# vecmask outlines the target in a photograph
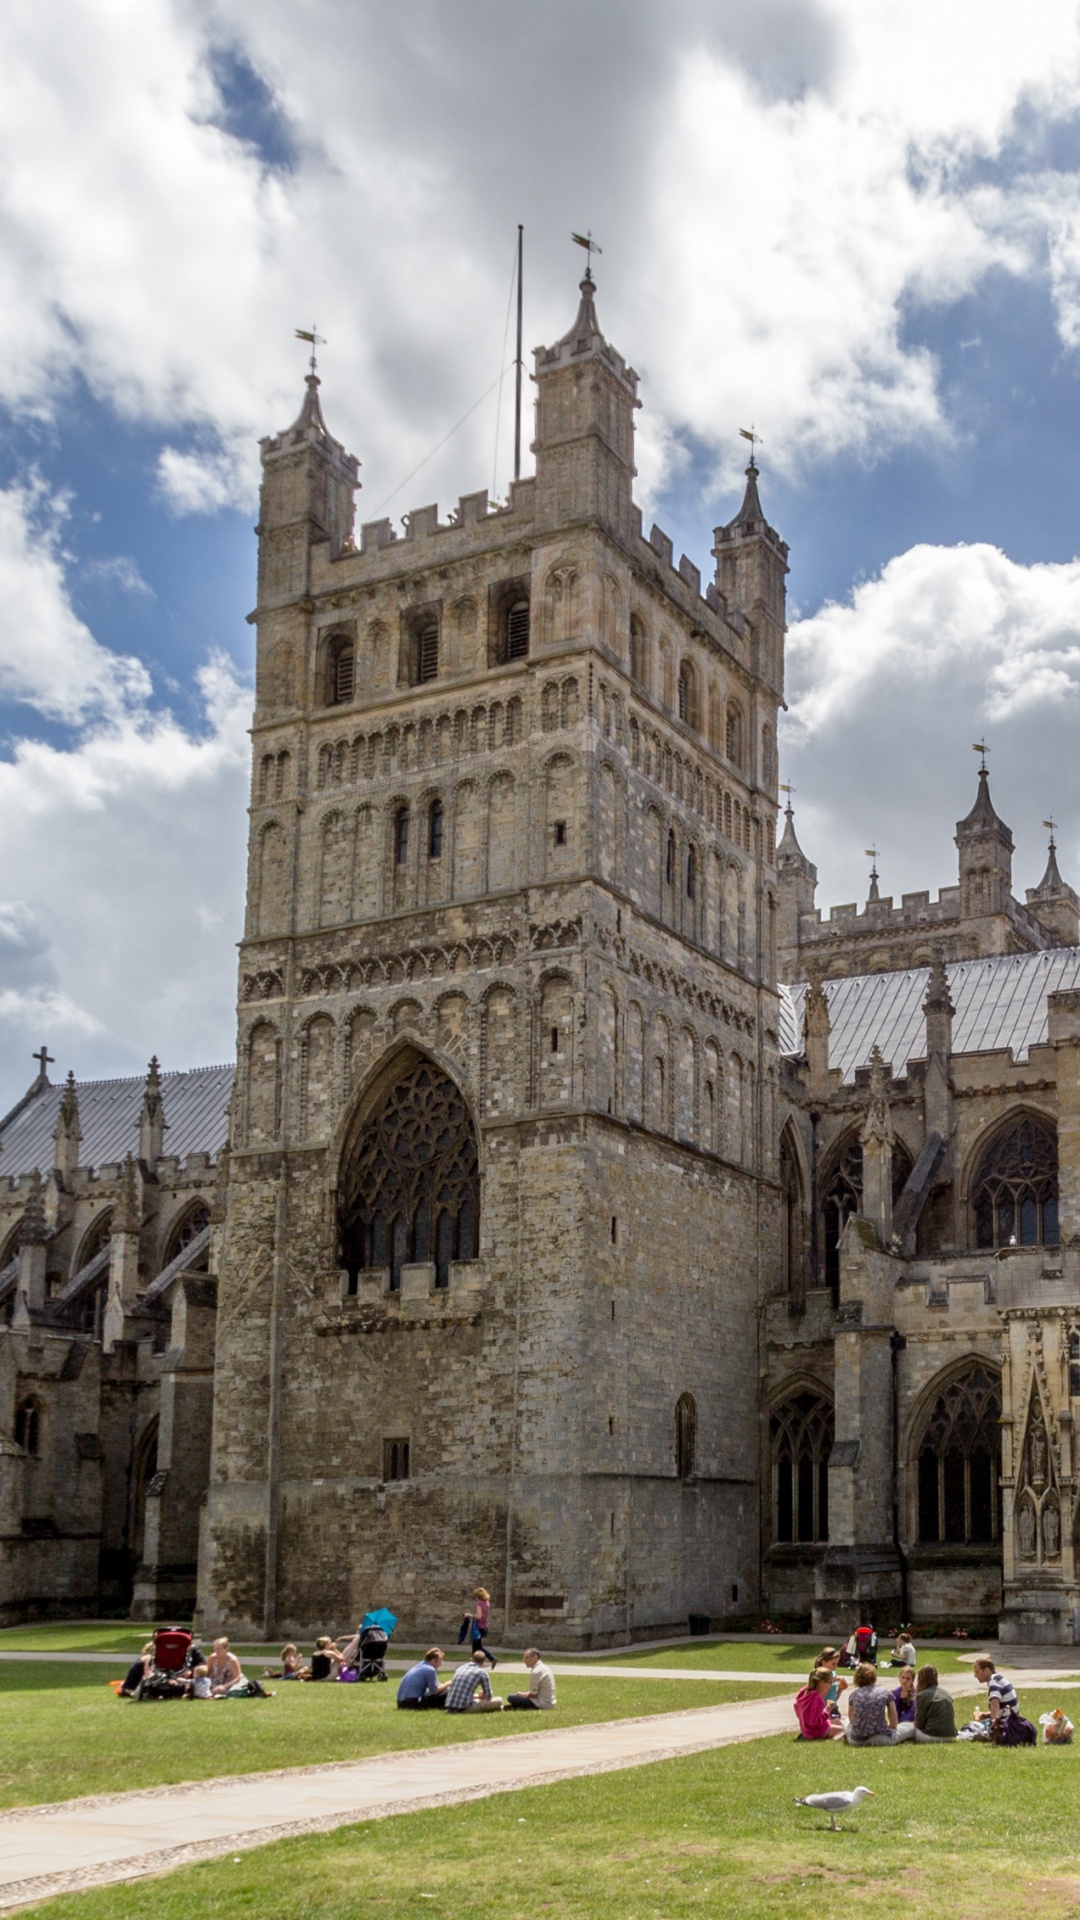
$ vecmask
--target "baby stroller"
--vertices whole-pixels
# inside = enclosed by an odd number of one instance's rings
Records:
[[[364,1615],[359,1631],[360,1681],[372,1680],[386,1682],[388,1678],[385,1666],[385,1657],[390,1635],[396,1625],[396,1618],[385,1608]]]
[[[192,1647],[192,1634],[186,1630],[171,1628],[156,1630],[153,1636],[154,1649],[151,1664],[133,1698],[143,1700],[184,1698],[187,1692],[189,1655]]]

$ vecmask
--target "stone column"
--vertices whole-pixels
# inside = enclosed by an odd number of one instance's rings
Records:
[[[899,1263],[880,1251],[868,1221],[855,1216],[848,1222],[841,1245],[841,1294],[834,1341],[835,1435],[829,1466],[829,1543],[815,1573],[814,1632],[831,1637],[850,1633],[856,1613],[885,1629],[901,1615],[902,1577],[892,1522],[895,1495],[892,1290]]]
[[[49,1235],[45,1219],[40,1177],[36,1170],[31,1177],[31,1186],[20,1230],[15,1304],[11,1324],[18,1331],[29,1331],[32,1317],[44,1310],[46,1298],[46,1272]]]
[[[863,1156],[863,1192],[862,1217],[873,1226],[881,1247],[888,1248],[892,1233],[892,1132],[888,1101],[888,1070],[879,1049],[875,1044],[870,1057],[870,1105],[860,1134]]]
[[[1070,1644],[1080,1638],[1080,1585],[1077,1580],[1074,1525],[1075,1487],[1070,1389],[1069,1327],[1074,1318],[1065,1283],[1040,1274],[1035,1262],[1008,1275],[999,1298],[1004,1334],[1002,1381],[1002,1448],[1003,1602],[998,1635],[1004,1642]],[[1050,1304],[1055,1293],[1063,1304]]]
[[[827,999],[820,980],[811,980],[805,996],[803,1018],[803,1044],[808,1066],[808,1089],[812,1097],[822,1097],[830,1091],[829,1049],[830,1019]]]
[[[926,998],[923,1007],[926,1025],[926,1068],[924,1084],[925,1129],[927,1134],[938,1132],[946,1143],[950,1140],[953,1128],[953,1090],[951,1076],[952,1030],[954,1013],[944,961],[939,958],[932,963]]]
[[[1063,1248],[1080,1247],[1080,990],[1072,989],[1049,994],[1048,999],[1048,1041],[1055,1051],[1057,1068],[1059,1215],[1060,1240]]]
[[[160,1417],[156,1470],[148,1485],[141,1559],[135,1578],[131,1617],[149,1620],[169,1614],[187,1618],[195,1606],[200,1511],[209,1481],[217,1291],[216,1282],[203,1275],[181,1275],[173,1287],[170,1345],[162,1361]]]
[[[133,1307],[138,1286],[138,1264],[141,1221],[141,1198],[139,1177],[133,1157],[129,1154],[125,1161],[122,1177],[120,1198],[114,1216],[110,1250],[108,1293],[102,1327],[103,1351],[108,1354],[124,1336],[126,1315]]]

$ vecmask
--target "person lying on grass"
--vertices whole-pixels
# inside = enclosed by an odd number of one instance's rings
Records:
[[[501,1711],[504,1703],[501,1697],[493,1696],[486,1668],[488,1656],[482,1646],[477,1646],[469,1661],[457,1669],[452,1677],[447,1694],[446,1709],[448,1713]]]
[[[811,1673],[808,1683],[795,1698],[794,1711],[799,1722],[801,1737],[808,1740],[843,1738],[845,1730],[841,1722],[831,1717],[828,1705],[828,1694],[833,1681],[833,1675],[828,1668],[818,1668]]]
[[[556,1694],[554,1677],[548,1667],[542,1662],[537,1648],[528,1648],[523,1655],[524,1663],[530,1674],[529,1691],[508,1694],[505,1706],[511,1710],[553,1710],[556,1706]]]

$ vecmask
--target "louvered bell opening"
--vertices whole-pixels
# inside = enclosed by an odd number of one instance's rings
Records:
[[[424,623],[417,633],[417,675],[419,684],[434,680],[438,673],[438,657],[439,635],[437,622]]]
[[[506,660],[513,660],[527,657],[529,644],[529,604],[527,600],[522,600],[511,606],[507,614],[506,639]]]
[[[333,695],[335,704],[344,704],[352,701],[354,693],[354,654],[351,646],[345,646],[338,652],[334,665],[334,680]]]

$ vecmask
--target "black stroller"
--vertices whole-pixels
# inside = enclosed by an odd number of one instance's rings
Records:
[[[396,1624],[396,1618],[386,1609],[379,1609],[364,1615],[359,1631],[359,1651],[360,1661],[358,1677],[360,1681],[388,1681],[385,1660],[390,1636]]]

